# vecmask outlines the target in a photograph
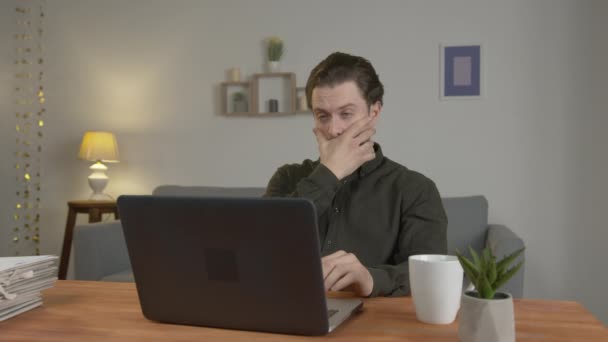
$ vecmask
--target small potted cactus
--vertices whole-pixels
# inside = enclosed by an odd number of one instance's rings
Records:
[[[274,36],[267,39],[267,45],[268,69],[271,72],[279,72],[279,62],[282,56],[284,51],[284,47],[283,42],[279,37]]]
[[[248,112],[248,106],[247,99],[244,93],[242,92],[235,92],[232,96],[233,108],[233,112],[238,113],[243,113]]]
[[[472,259],[467,258],[459,252],[456,253],[465,274],[475,287],[475,291],[467,291],[463,293],[459,317],[459,328],[458,333],[460,341],[466,342],[475,341],[515,342],[515,330],[513,304],[512,296],[508,293],[500,292],[499,288],[505,284],[512,276],[516,274],[523,265],[523,260],[513,267],[509,266],[523,253],[524,247],[498,261],[488,247],[479,254],[469,247]]]

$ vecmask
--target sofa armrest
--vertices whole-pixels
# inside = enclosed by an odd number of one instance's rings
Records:
[[[499,259],[516,251],[525,246],[523,240],[509,228],[503,225],[489,225],[486,241],[486,246],[490,248],[494,255]],[[511,294],[515,298],[519,298],[523,297],[523,292],[524,274],[525,262],[521,268],[500,290]],[[521,261],[525,261],[525,252],[512,264],[515,265]]]
[[[77,225],[74,231],[74,279],[79,280],[100,280],[107,276],[130,269],[131,267],[127,249],[120,221],[110,221],[97,223]]]

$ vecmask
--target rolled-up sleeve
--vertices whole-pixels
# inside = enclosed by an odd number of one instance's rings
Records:
[[[279,168],[271,178],[267,187],[264,197],[293,197],[310,199],[315,205],[318,215],[324,213],[330,205],[340,185],[336,176],[326,167],[320,163],[306,176],[304,177],[292,173],[297,172],[288,165]]]

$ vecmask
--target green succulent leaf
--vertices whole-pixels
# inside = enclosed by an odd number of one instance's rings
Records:
[[[521,267],[523,265],[523,261],[517,264],[517,265],[510,269],[499,278],[496,281],[494,285],[494,289],[497,289],[504,285]]]
[[[491,299],[494,297],[495,292],[489,282],[485,275],[481,275],[478,290],[482,298]]]
[[[491,252],[489,247],[485,247],[482,252],[482,262],[487,265],[487,264],[491,259]]]
[[[494,282],[495,284],[497,278],[496,259],[493,255],[489,262],[488,271],[488,275],[487,275],[489,283],[493,288],[495,291],[496,287],[494,286]]]
[[[457,252],[457,258],[458,256],[461,263],[461,264],[465,263],[468,267],[470,267],[473,272],[475,275],[476,278],[480,271],[480,270],[478,266],[468,259],[458,251]]]
[[[475,287],[478,293],[480,298],[493,299],[497,290],[516,274],[523,265],[523,261],[508,270],[508,266],[525,250],[523,248],[507,256],[497,263],[497,259],[490,248],[486,246],[479,254],[469,246],[468,248],[472,259],[468,259],[457,250],[456,254],[465,274],[471,281]]]
[[[464,256],[457,252],[457,257],[463,269],[463,270],[469,279],[473,282],[477,279],[479,275],[479,271],[473,263],[464,257]]]
[[[500,261],[498,262],[497,267],[497,271],[499,275],[505,273],[506,270],[511,263],[516,260],[516,258],[520,256],[523,252],[525,249],[525,247],[522,247],[522,248],[505,257]]]
[[[481,264],[480,259],[478,255],[474,249],[470,246],[468,247],[469,251],[473,259],[474,264],[479,268],[480,264]]]
[[[482,253],[480,261],[480,268],[479,273],[485,275],[487,271],[487,263],[485,257],[486,256]]]

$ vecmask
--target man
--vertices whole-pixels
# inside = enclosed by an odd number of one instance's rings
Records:
[[[445,254],[447,250],[446,233],[447,220],[437,188],[431,180],[384,157],[379,144],[373,142],[376,124],[382,109],[383,86],[370,62],[360,57],[337,52],[330,55],[312,70],[306,85],[307,102],[314,115],[314,129],[320,156],[318,161],[305,160],[302,164],[285,165],[278,169],[269,182],[265,197],[303,197],[314,201],[318,216],[324,281],[326,290],[339,291],[345,289],[352,290],[361,296],[395,296],[409,294],[408,256],[416,254]]]

